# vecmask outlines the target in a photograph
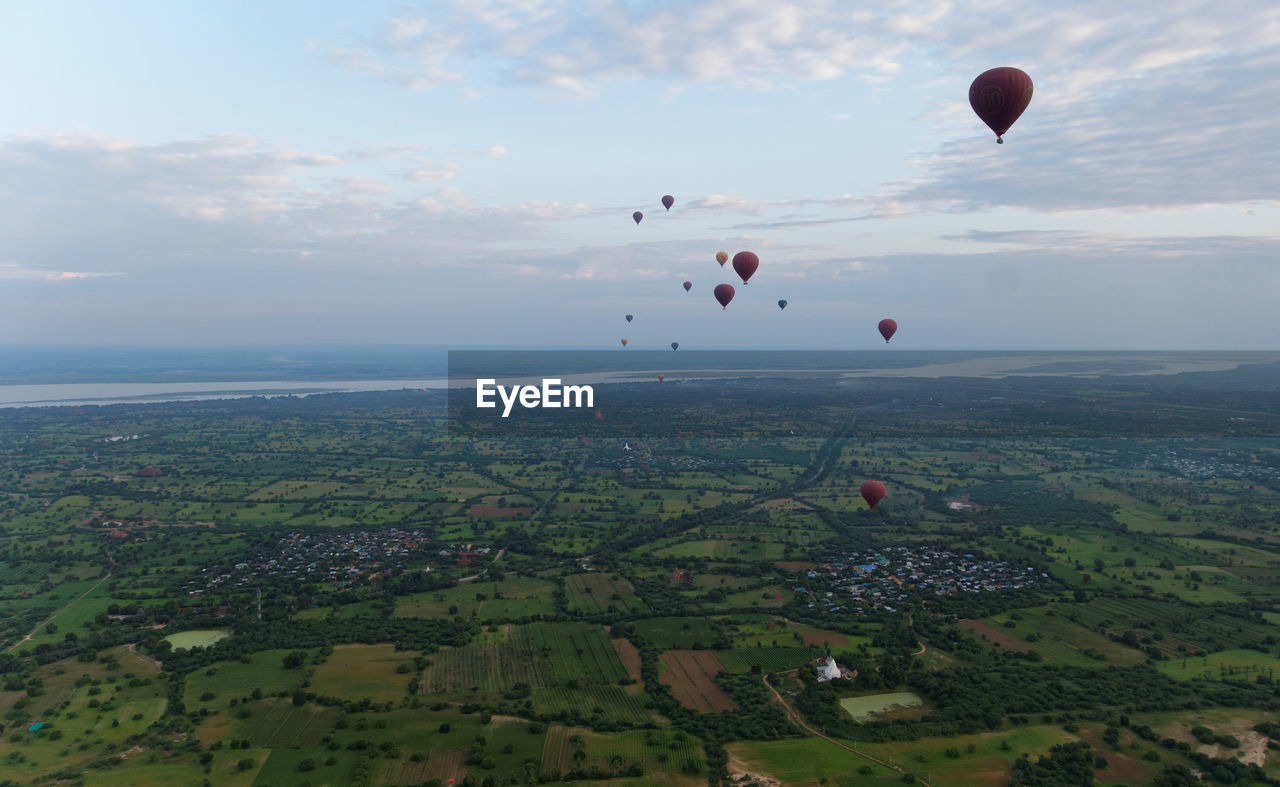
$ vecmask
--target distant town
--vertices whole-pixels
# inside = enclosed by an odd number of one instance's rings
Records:
[[[429,550],[430,531],[389,528],[384,530],[323,533],[292,533],[280,539],[274,550],[260,553],[251,560],[227,565],[214,565],[202,570],[199,577],[183,587],[189,595],[200,595],[207,591],[243,587],[264,582],[294,581],[332,583],[336,588],[357,585],[388,574],[409,561],[419,564],[429,559],[433,562],[466,565],[473,559],[487,555],[491,549],[487,546],[461,545],[439,545]]]
[[[956,594],[1015,590],[1040,587],[1049,576],[1027,565],[1006,561],[995,561],[933,547],[888,546],[882,548],[836,557],[808,572],[806,585],[794,587],[795,592],[809,599],[808,608],[865,615],[873,611],[893,612],[923,598]]]

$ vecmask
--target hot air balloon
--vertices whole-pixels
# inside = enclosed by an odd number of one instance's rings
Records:
[[[635,211],[632,216],[634,220],[637,225],[642,221],[643,215],[641,211]]]
[[[625,318],[628,323],[632,322],[633,318],[633,315],[629,314],[625,315]]]
[[[686,292],[690,290],[693,285],[691,281],[683,281],[683,287]]]
[[[868,480],[863,482],[860,488],[861,495],[872,510],[883,499],[886,493],[886,487],[882,482],[875,480]]]
[[[734,255],[733,260],[733,268],[742,279],[745,285],[749,279],[755,272],[759,265],[759,259],[756,254],[748,251],[743,251]]]
[[[731,301],[735,295],[735,291],[732,285],[726,284],[719,284],[714,289],[713,294],[717,301],[725,308]]]
[[[787,306],[788,302],[787,300],[780,300],[777,302],[780,310],[785,310],[786,306]]]
[[[675,200],[673,196],[669,195],[665,195],[661,198],[661,202],[665,208],[669,211]]]
[[[665,375],[663,374],[659,374],[658,377],[659,382],[663,381],[665,377]]]
[[[628,345],[628,339],[622,337],[621,342],[622,346],[624,347]]]
[[[727,253],[728,252],[720,251],[715,256],[718,263],[722,266],[728,261],[729,257]]]
[[[998,143],[1003,144],[1002,137],[1024,111],[1032,98],[1033,88],[1032,79],[1024,72],[1014,67],[999,67],[983,72],[972,82],[969,92],[969,101],[974,111],[996,134]]]
[[[878,329],[887,344],[898,328],[896,321],[888,318],[881,320],[878,324]]]
[[[595,416],[595,420],[603,420],[602,410],[598,407]]]
[[[671,346],[673,350],[674,351],[678,350],[679,344],[679,342],[673,342],[672,341]]]

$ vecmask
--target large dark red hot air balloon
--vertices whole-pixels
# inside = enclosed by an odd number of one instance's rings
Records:
[[[687,293],[691,288],[693,286],[691,281],[683,281],[683,288]]]
[[[661,202],[665,208],[669,211],[674,202],[674,197],[670,195],[665,195],[661,198]]]
[[[743,251],[734,255],[732,263],[734,269],[742,279],[745,285],[749,279],[756,271],[759,265],[759,259],[756,254],[748,251]]]
[[[885,497],[886,491],[886,487],[882,482],[875,480],[868,480],[863,482],[860,488],[861,495],[872,510]]]
[[[633,218],[636,224],[640,223],[643,217],[642,212],[638,211],[633,213]]]
[[[1024,72],[1014,67],[999,67],[983,72],[972,82],[969,92],[969,101],[974,111],[996,134],[998,143],[1003,143],[1002,137],[1029,105],[1033,91],[1032,79]]]
[[[898,328],[896,321],[888,318],[881,320],[878,324],[878,329],[887,344]]]
[[[732,285],[726,284],[720,284],[715,287],[713,292],[716,299],[723,307],[727,307],[735,295],[735,291]]]

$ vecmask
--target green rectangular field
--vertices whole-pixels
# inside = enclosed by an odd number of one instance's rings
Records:
[[[407,695],[407,683],[413,678],[412,672],[398,673],[397,668],[407,663],[411,668],[416,651],[396,651],[392,645],[339,645],[334,647],[332,655],[317,668],[311,682],[311,690],[321,695],[345,699],[357,699],[366,698],[376,702],[395,701]]]

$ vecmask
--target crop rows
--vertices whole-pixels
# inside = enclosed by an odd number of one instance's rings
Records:
[[[1095,629],[1104,628],[1109,632],[1127,629],[1145,629],[1162,632],[1166,638],[1157,642],[1163,648],[1174,651],[1179,643],[1208,650],[1244,647],[1264,640],[1269,632],[1265,626],[1239,618],[1224,616],[1212,610],[1191,608],[1148,599],[1124,598],[1120,599],[1096,599],[1088,604],[1075,607],[1081,623]],[[1169,634],[1175,635],[1170,642]]]
[[[555,623],[530,626],[540,657],[540,665],[544,672],[544,685],[559,685],[575,679],[587,684],[596,683],[616,683],[627,676],[618,655],[600,627],[577,623]]]
[[[565,774],[571,770],[589,770],[595,768],[607,773],[623,771],[633,763],[640,763],[648,775],[658,772],[677,772],[689,762],[700,771],[702,767],[702,756],[699,742],[683,733],[635,730],[604,736],[581,730],[557,725],[550,728],[544,745],[542,763],[542,776]]]
[[[718,658],[728,672],[733,673],[747,672],[754,666],[760,667],[762,671],[767,673],[801,666],[819,655],[817,650],[809,647],[762,647],[760,648],[742,648],[715,652]]]
[[[311,747],[319,745],[319,740],[330,727],[325,718],[327,714],[305,707],[298,707],[287,701],[277,699],[267,710],[259,722],[249,734],[248,738],[254,746],[266,748],[285,748],[293,746]]]
[[[712,712],[737,709],[738,705],[715,684],[714,677],[725,668],[711,651],[672,650],[663,653],[659,659],[667,668],[660,673],[660,681],[669,687],[672,695],[684,707],[705,712]]]
[[[576,689],[560,687],[536,691],[534,695],[535,706],[538,712],[552,715],[566,712],[588,718],[595,715],[595,711],[599,709],[601,718],[639,724],[651,720],[651,714],[645,707],[644,695],[630,694],[618,686],[592,685]]]
[[[427,669],[421,684],[424,693],[498,692],[507,690],[516,683],[525,683],[534,688],[546,688],[577,680],[584,684],[617,683],[626,673],[613,647],[600,627],[576,623],[559,623],[512,627],[509,637],[502,641],[474,642],[461,648],[443,649],[431,657],[433,663]]]

